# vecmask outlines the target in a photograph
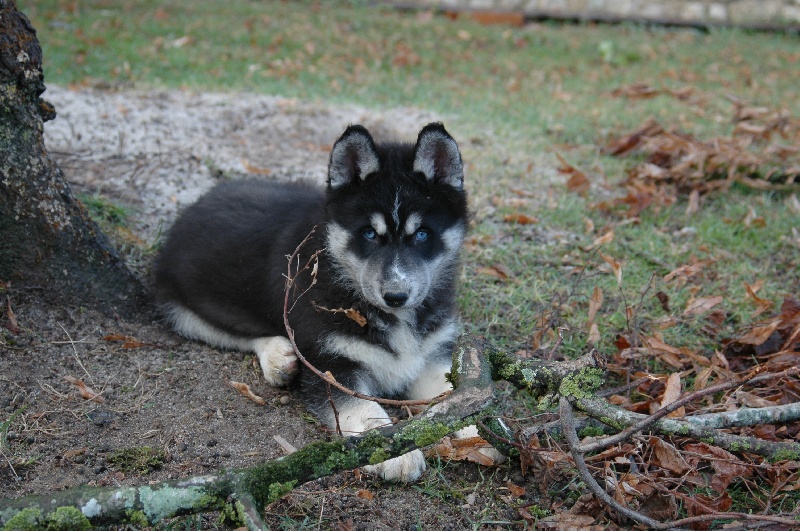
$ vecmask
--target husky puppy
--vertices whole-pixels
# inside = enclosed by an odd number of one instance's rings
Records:
[[[154,267],[156,301],[179,334],[224,348],[255,352],[269,384],[284,385],[299,367],[285,332],[283,317],[287,258],[314,227],[317,233],[300,251],[300,269],[318,250],[317,263],[298,277],[292,295],[289,318],[300,351],[318,370],[331,372],[338,382],[356,391],[374,396],[429,400],[451,387],[444,377],[451,367],[451,352],[457,332],[454,295],[459,253],[468,222],[467,197],[463,187],[463,165],[457,144],[441,124],[433,122],[422,129],[415,144],[376,144],[367,129],[356,124],[347,128],[331,149],[326,190],[309,183],[280,183],[261,180],[238,180],[220,184],[183,212],[170,231]],[[352,398],[331,387],[340,429],[349,436],[391,423],[387,413],[378,403]],[[326,384],[310,371],[302,370],[301,387],[307,406],[331,429],[337,425]],[[418,450],[368,468],[386,479],[413,481],[425,470],[423,455]],[[350,317],[360,314],[366,321],[360,323]],[[331,310],[352,309],[348,314]]]

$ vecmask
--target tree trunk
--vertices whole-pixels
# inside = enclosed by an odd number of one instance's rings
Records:
[[[10,289],[26,298],[33,293],[49,302],[68,305],[76,304],[91,306],[107,313],[114,312],[130,315],[144,307],[145,291],[142,285],[126,266],[107,238],[90,219],[86,210],[73,196],[60,170],[49,156],[43,140],[43,122],[55,118],[55,108],[40,97],[45,89],[42,67],[42,52],[34,30],[26,16],[18,11],[15,0],[0,0],[0,281],[11,284]]]

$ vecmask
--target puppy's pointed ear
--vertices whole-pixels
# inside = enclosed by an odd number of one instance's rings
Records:
[[[379,158],[372,138],[367,129],[360,125],[350,125],[333,146],[330,156],[328,170],[328,184],[331,189],[336,189],[363,179],[368,175],[379,170]]]
[[[415,149],[413,170],[424,174],[429,182],[447,184],[459,190],[463,189],[463,166],[461,156],[456,142],[447,132],[441,123],[431,123],[422,129],[419,135]]]

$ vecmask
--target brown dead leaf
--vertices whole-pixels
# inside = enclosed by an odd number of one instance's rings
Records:
[[[518,214],[511,214],[503,216],[503,220],[508,223],[512,223],[525,225],[530,224],[534,224],[539,222],[538,218],[524,214]]]
[[[581,170],[570,164],[557,152],[556,156],[562,164],[557,170],[561,173],[569,176],[567,183],[568,190],[577,193],[582,196],[587,194],[591,186],[591,183],[586,174]]]
[[[614,342],[614,344],[618,349],[620,351],[627,349],[631,347],[631,344],[628,339],[625,336],[619,335]]]
[[[643,82],[635,83],[623,87],[619,87],[611,91],[611,95],[615,97],[623,97],[631,99],[649,99],[661,93],[661,91]]]
[[[253,392],[248,384],[240,382],[229,380],[228,385],[237,391],[242,395],[248,398],[255,403],[262,406],[266,405],[266,401],[261,397]]]
[[[359,311],[354,308],[349,308],[344,310],[345,316],[354,321],[360,326],[363,327],[367,324],[367,320]]]
[[[589,332],[587,337],[587,341],[591,344],[595,345],[600,342],[602,336],[599,331],[598,323],[592,323],[589,328]]]
[[[476,272],[479,274],[485,275],[492,276],[501,281],[505,281],[509,279],[511,275],[510,270],[504,266],[500,264],[496,264],[491,266],[478,268]]]
[[[678,509],[677,503],[674,496],[657,491],[655,491],[640,502],[639,512],[654,519],[663,521],[675,519],[677,515]]]
[[[506,485],[513,496],[518,497],[522,497],[526,495],[526,489],[513,483],[509,481]]]
[[[691,300],[684,311],[684,316],[700,315],[708,312],[723,301],[723,296],[713,296],[711,297],[703,297]]]
[[[737,402],[746,407],[753,408],[775,407],[777,403],[764,398],[752,393],[739,389],[733,395]]]
[[[367,324],[367,319],[356,309],[352,307],[347,309],[343,308],[339,308],[331,309],[312,302],[313,307],[320,311],[325,311],[337,314],[341,313],[358,324],[362,327]],[[315,262],[314,271],[316,271],[317,265]]]
[[[610,141],[605,148],[606,153],[615,156],[620,156],[636,148],[641,145],[644,139],[655,136],[663,132],[663,128],[652,118],[648,118],[639,128],[632,133]]]
[[[685,354],[681,349],[671,346],[653,337],[642,337],[642,340],[652,354],[668,365],[677,369],[683,369],[685,365],[683,358]]]
[[[242,159],[241,162],[247,172],[251,174],[262,175],[269,175],[273,172],[267,168],[263,168],[252,165],[247,159]]]
[[[682,500],[689,517],[726,512],[730,509],[733,503],[732,499],[727,492],[723,492],[720,496],[714,497],[704,495],[696,494],[689,496],[681,494],[677,494]],[[708,523],[704,526],[697,529],[708,528]]]
[[[357,491],[356,496],[362,499],[369,500],[367,501],[372,501],[374,498],[374,494],[370,491],[365,489],[361,489]]]
[[[741,460],[733,454],[721,448],[702,442],[688,443],[683,446],[684,452],[690,452],[695,455],[686,455],[687,460],[695,469],[701,461],[707,460],[714,471],[711,481],[711,486],[716,492],[723,493],[731,482],[737,479],[750,477],[752,473],[752,468],[743,464]]]
[[[680,373],[672,373],[668,377],[663,397],[659,408],[663,408],[676,401],[679,399],[682,391]],[[676,418],[685,416],[685,408],[682,407],[666,415],[669,417]]]
[[[699,273],[708,265],[713,262],[710,260],[702,260],[693,264],[681,266],[664,276],[664,282],[668,282],[676,278],[691,278]]]
[[[63,455],[63,459],[73,459],[73,458],[86,453],[89,447],[76,448],[78,449],[67,450]]]
[[[663,310],[668,314],[671,313],[669,305],[669,301],[670,299],[668,295],[662,291],[660,291],[655,294],[655,296],[659,301]]]
[[[6,312],[5,312],[8,323],[8,330],[14,335],[18,335],[20,332],[20,328],[14,311],[11,302],[11,298],[7,296],[6,299]]]
[[[133,337],[119,334],[110,334],[101,338],[105,341],[110,342],[121,342],[120,347],[124,349],[133,349],[147,347],[155,347],[156,345],[139,341],[134,338]]]
[[[763,279],[753,284],[752,286],[746,282],[743,283],[746,291],[746,296],[751,299],[756,303],[757,307],[751,317],[752,319],[770,309],[773,305],[772,301],[757,296],[756,294],[763,284]]]
[[[744,335],[736,340],[735,342],[740,344],[757,346],[763,344],[778,328],[781,325],[782,321],[781,317],[776,317],[764,323],[753,327]]]
[[[493,447],[485,440],[480,437],[471,437],[460,439],[445,437],[437,444],[425,452],[426,457],[430,457],[437,456],[446,460],[468,461],[477,463],[484,466],[494,466],[499,464],[494,458],[480,451],[482,449],[493,449]]]
[[[613,241],[614,237],[614,230],[612,229],[595,239],[591,245],[582,249],[585,251],[590,251],[601,246],[609,243]]]
[[[592,516],[579,514],[574,514],[566,512],[562,512],[553,515],[538,519],[535,528],[538,530],[581,531],[599,531],[607,527],[604,525],[593,525],[596,519]]]
[[[598,253],[603,260],[611,267],[612,273],[617,280],[618,286],[621,287],[622,281],[622,271],[620,262],[616,260],[612,257],[603,253],[603,252],[598,250]]]
[[[68,375],[63,378],[77,387],[82,398],[98,403],[104,403],[105,399],[85,384],[82,380]]]
[[[679,451],[671,444],[658,437],[650,436],[649,442],[654,451],[654,463],[661,467],[666,469],[678,475],[682,475],[689,471],[692,467],[683,457]]]
[[[602,305],[603,301],[603,295],[602,291],[599,286],[595,286],[591,298],[590,296],[587,324],[590,328],[594,324],[594,320],[596,316],[598,311]]]

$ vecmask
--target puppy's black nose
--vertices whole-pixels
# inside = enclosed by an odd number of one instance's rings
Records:
[[[383,297],[388,306],[394,308],[398,308],[404,305],[407,301],[409,297],[407,293],[401,292],[388,292],[383,295]]]

